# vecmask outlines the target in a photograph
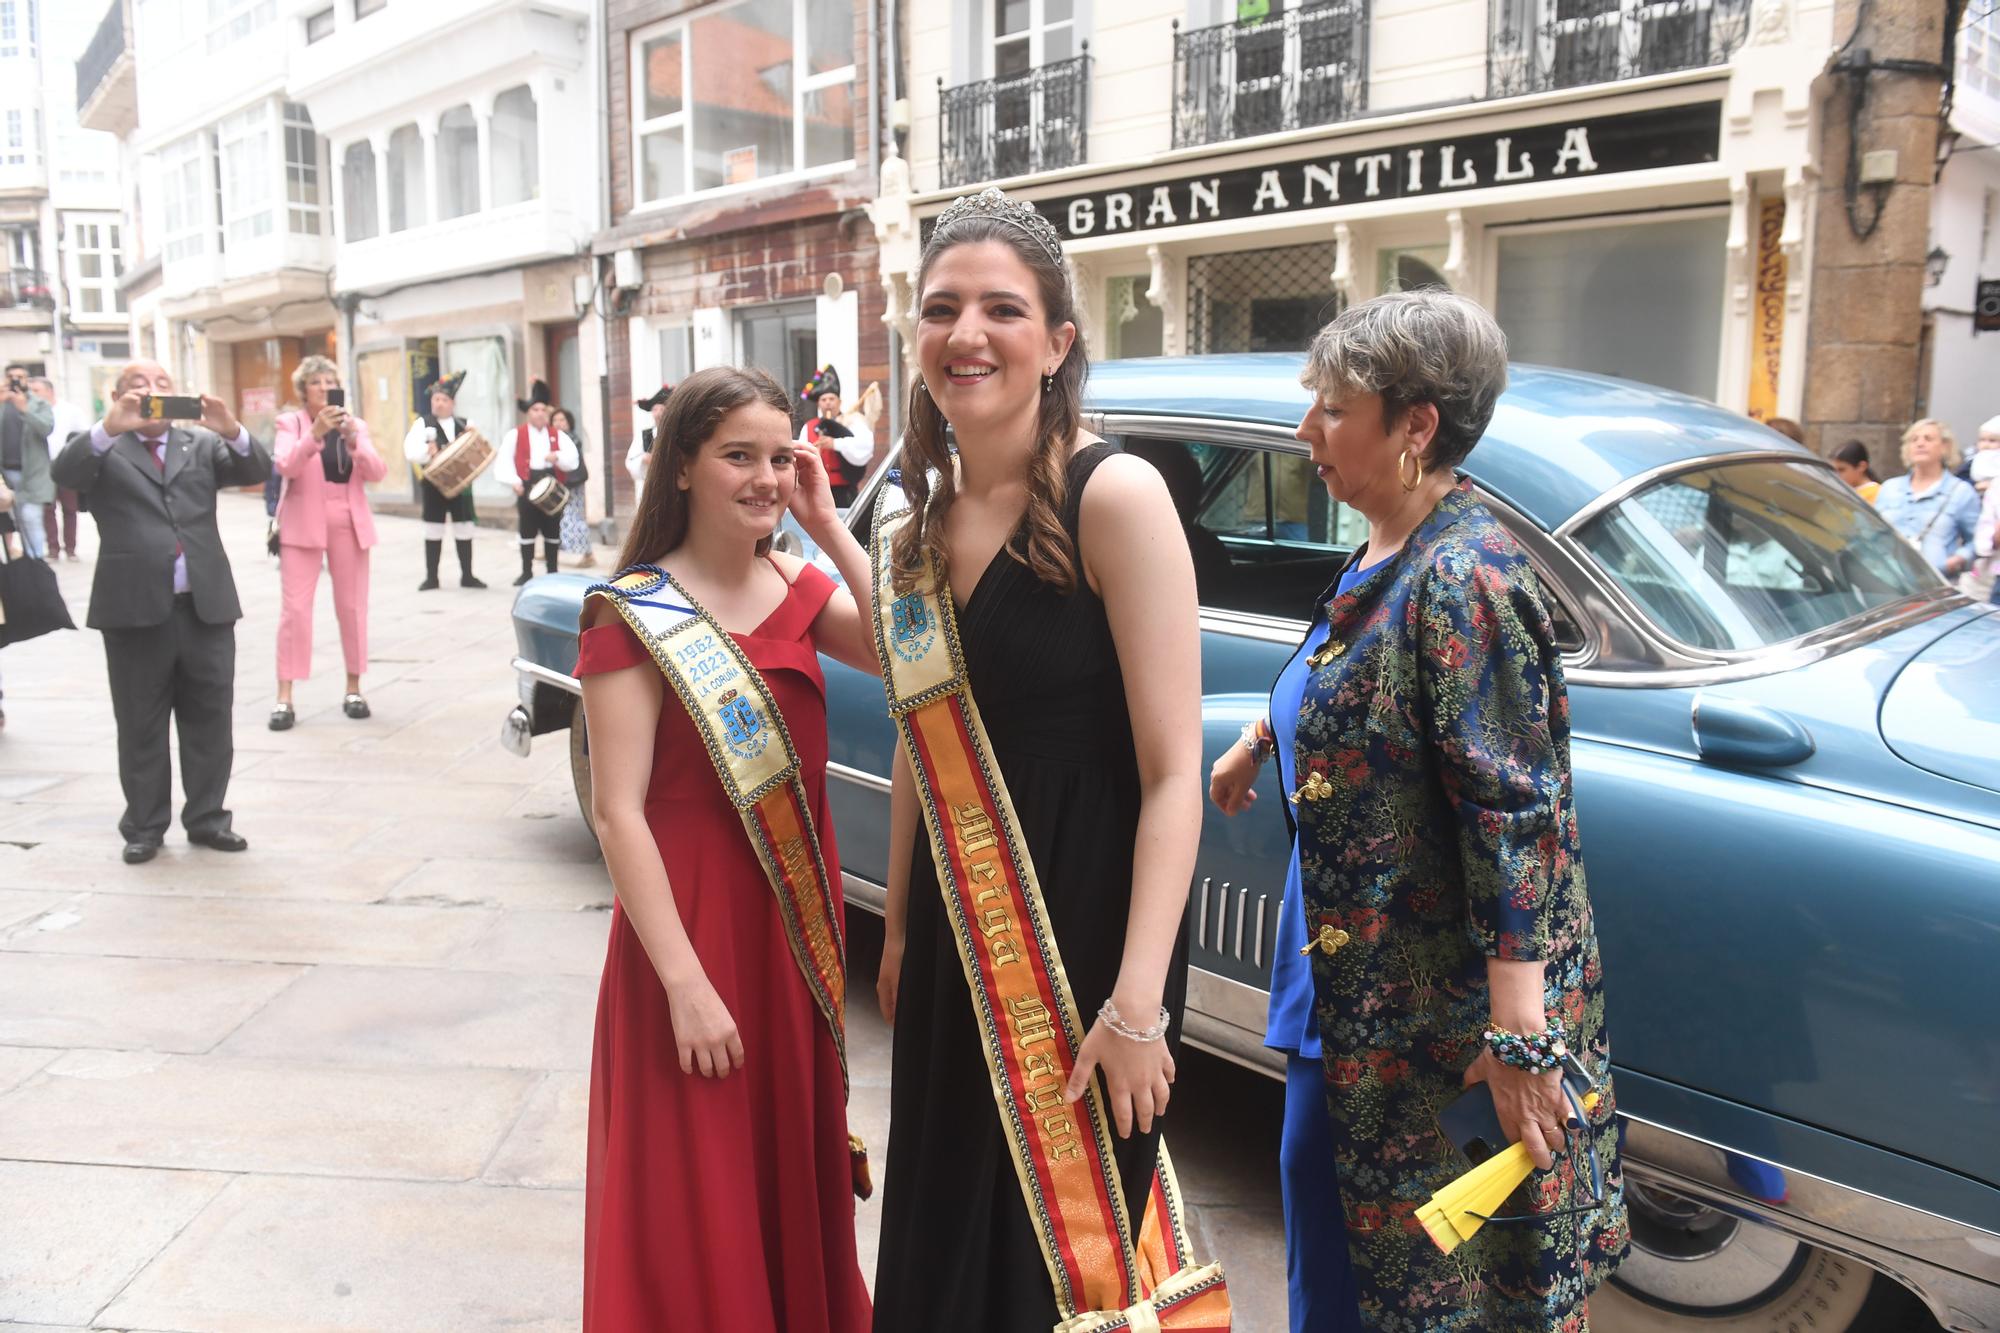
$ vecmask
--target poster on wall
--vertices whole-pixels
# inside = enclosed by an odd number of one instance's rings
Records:
[[[1779,384],[1782,361],[1788,263],[1781,244],[1786,206],[1782,195],[1758,200],[1750,374],[1746,413],[1757,421],[1768,421],[1778,415]]]

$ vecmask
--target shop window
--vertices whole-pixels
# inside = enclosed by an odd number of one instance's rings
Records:
[[[500,208],[539,197],[539,152],[537,107],[531,89],[523,85],[506,90],[496,97],[489,131],[492,171],[493,206]]]
[[[238,249],[274,232],[276,205],[273,167],[276,161],[272,104],[264,101],[222,119],[216,129],[220,172],[219,177],[225,250]]]
[[[348,145],[344,152],[342,180],[345,239],[349,242],[365,241],[378,236],[379,226],[376,155],[372,143],[362,140]]]
[[[736,313],[739,364],[766,370],[787,390],[793,404],[794,428],[803,424],[807,410],[796,395],[819,368],[816,313],[813,302],[803,301],[739,308]]]
[[[462,416],[503,447],[512,448],[512,432],[522,418],[515,406],[516,396],[511,363],[504,340],[496,336],[444,340],[439,348],[443,375],[467,372],[456,403]],[[476,495],[501,494],[499,484],[488,470],[476,484]]]
[[[407,124],[391,133],[388,150],[388,183],[389,231],[396,232],[424,225],[428,221],[425,193],[424,151],[421,134],[414,124]]]
[[[1513,359],[1624,377],[1710,399],[1716,393],[1725,282],[1727,217],[1715,215],[1630,224],[1501,232],[1497,238],[1497,313]]]
[[[1340,302],[1329,281],[1335,260],[1334,245],[1329,243],[1193,256],[1188,261],[1189,354],[1304,350],[1320,327],[1340,312]]]
[[[440,219],[451,219],[477,212],[480,206],[477,123],[469,106],[461,104],[446,111],[441,116],[435,143],[438,177],[438,200]]]
[[[631,50],[635,119],[633,148],[640,205],[852,161],[854,153],[854,30],[851,12],[838,6],[809,4],[807,0],[741,0],[691,19],[671,21],[633,35]],[[692,75],[698,61],[702,68],[741,71],[740,76],[697,83]]]

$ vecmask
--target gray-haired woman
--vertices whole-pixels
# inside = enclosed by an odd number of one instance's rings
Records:
[[[1303,379],[1316,398],[1297,430],[1331,496],[1366,517],[1370,534],[1314,611],[1306,638],[1275,684],[1269,717],[1213,765],[1210,796],[1229,815],[1247,808],[1260,761],[1275,748],[1296,840],[1274,971],[1267,1042],[1292,1056],[1283,1162],[1296,1330],[1350,1327],[1354,1300],[1369,1327],[1430,1328],[1449,1316],[1479,1329],[1565,1329],[1628,1243],[1615,1141],[1599,959],[1572,809],[1567,699],[1552,627],[1528,559],[1455,470],[1482,436],[1506,381],[1505,335],[1473,301],[1442,290],[1389,294],[1348,310],[1315,337]],[[1432,1245],[1414,1212],[1465,1167],[1438,1128],[1438,1112],[1483,1081],[1507,1138],[1523,1142],[1540,1170],[1487,1226],[1448,1257]],[[1571,1103],[1552,1064],[1563,1039],[1600,1080],[1597,1098]]]

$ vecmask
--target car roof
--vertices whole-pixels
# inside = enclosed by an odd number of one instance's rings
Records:
[[[1480,485],[1551,531],[1618,483],[1661,466],[1717,454],[1780,451],[1811,458],[1810,452],[1757,422],[1691,396],[1610,376],[1516,363],[1489,428],[1462,467]],[[1109,361],[1092,366],[1085,392],[1086,410],[1184,417],[1295,428],[1311,398],[1298,381],[1305,359],[1303,353],[1251,353]]]

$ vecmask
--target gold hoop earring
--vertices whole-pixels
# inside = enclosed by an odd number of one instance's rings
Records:
[[[1421,483],[1424,477],[1424,471],[1421,461],[1408,449],[1404,449],[1399,456],[1397,472],[1399,483],[1406,492],[1413,492]],[[1414,468],[1414,476],[1405,478],[1405,464]]]

